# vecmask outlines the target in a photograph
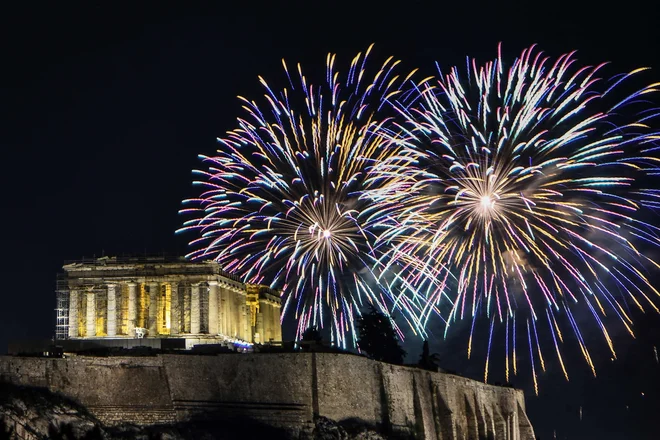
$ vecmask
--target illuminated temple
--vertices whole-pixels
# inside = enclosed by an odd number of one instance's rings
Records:
[[[280,309],[281,305],[279,292],[261,285],[243,283],[237,276],[224,272],[216,262],[193,262],[180,258],[150,257],[103,257],[65,264],[57,284],[57,311],[56,336],[58,340],[115,340],[141,338],[150,339],[184,339],[186,349],[198,344],[220,343],[249,345],[281,340]]]

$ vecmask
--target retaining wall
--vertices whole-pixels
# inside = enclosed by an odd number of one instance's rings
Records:
[[[223,354],[214,356],[162,355],[155,357],[78,357],[63,359],[0,357],[0,378],[18,384],[44,387],[77,400],[108,426],[126,421],[145,425],[171,423],[199,418],[230,421],[242,418],[285,429],[297,437],[308,437],[312,432],[316,414],[340,422],[353,422],[374,427],[386,433],[422,439],[459,440],[533,440],[534,434],[526,414],[522,391],[488,385],[457,376],[386,364],[347,354],[312,353],[262,354]]]

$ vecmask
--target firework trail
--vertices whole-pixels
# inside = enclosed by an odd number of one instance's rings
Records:
[[[239,96],[247,116],[238,120],[238,128],[219,140],[220,148],[214,156],[199,156],[209,169],[195,172],[202,178],[196,184],[203,188],[200,197],[183,202],[190,207],[180,211],[193,217],[178,231],[195,230],[200,236],[189,244],[196,249],[187,256],[193,259],[215,259],[226,270],[241,276],[246,282],[264,284],[283,290],[283,314],[294,313],[298,324],[298,337],[310,325],[323,326],[326,319],[331,321],[332,338],[340,347],[355,342],[354,318],[366,300],[387,314],[388,293],[379,285],[373,272],[375,249],[371,246],[375,240],[368,219],[373,211],[387,212],[386,202],[376,206],[373,202],[359,195],[367,188],[365,181],[373,164],[397,155],[400,148],[391,142],[395,135],[382,136],[387,130],[388,119],[380,115],[390,107],[383,104],[399,92],[399,86],[413,74],[403,77],[396,73],[397,61],[390,58],[372,75],[366,62],[371,48],[363,55],[359,54],[353,59],[347,76],[335,70],[335,55],[328,55],[325,82],[319,87],[308,82],[299,64],[296,69],[299,80],[293,81],[291,72],[282,61],[291,89],[274,90],[260,77],[265,93],[262,105]],[[374,185],[385,183],[392,178],[372,179]]]
[[[463,74],[457,67],[419,86],[406,103],[397,104],[402,121],[400,128],[409,141],[401,156],[407,159],[396,164],[387,158],[371,174],[375,181],[380,166],[384,175],[399,174],[399,178],[372,189],[368,195],[376,202],[396,199],[401,209],[381,218],[379,244],[387,249],[379,260],[387,269],[399,265],[402,282],[420,308],[419,320],[424,325],[432,314],[444,314],[447,331],[457,319],[473,319],[468,348],[470,354],[475,321],[482,314],[491,319],[486,367],[487,378],[494,321],[505,327],[505,364],[508,381],[510,364],[516,371],[516,339],[528,346],[533,376],[539,368],[545,372],[545,357],[554,352],[568,380],[561,352],[564,339],[559,322],[567,322],[588,365],[596,372],[575,312],[587,309],[614,356],[615,350],[603,317],[612,315],[633,335],[631,309],[658,311],[658,293],[648,275],[660,266],[644,251],[660,245],[660,229],[647,220],[660,205],[660,191],[652,186],[660,171],[657,141],[660,135],[648,126],[659,113],[644,101],[660,84],[652,84],[625,96],[620,93],[643,68],[606,80],[599,77],[605,65],[578,67],[573,52],[553,60],[533,48],[526,49],[511,65],[505,65],[499,49],[496,60],[481,65],[469,58]],[[549,350],[538,341],[549,332],[555,345]]]

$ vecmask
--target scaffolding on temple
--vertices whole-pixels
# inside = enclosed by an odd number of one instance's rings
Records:
[[[69,332],[69,290],[65,273],[58,273],[56,281],[56,323],[55,336],[56,340],[63,340],[68,338]]]

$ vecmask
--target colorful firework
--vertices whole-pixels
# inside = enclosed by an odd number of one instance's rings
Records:
[[[604,317],[612,315],[633,335],[631,308],[658,310],[658,292],[649,278],[649,271],[660,267],[645,250],[660,245],[660,229],[647,220],[660,205],[660,191],[652,186],[659,171],[658,142],[660,134],[648,126],[659,113],[644,101],[646,95],[657,90],[660,83],[652,84],[622,98],[620,92],[641,69],[605,80],[598,77],[606,64],[577,68],[573,52],[553,60],[531,47],[506,68],[499,50],[497,59],[481,66],[469,59],[463,78],[456,67],[417,88],[411,100],[397,104],[409,145],[393,164],[386,159],[371,172],[375,181],[381,166],[383,175],[397,174],[399,178],[373,189],[367,194],[376,202],[396,199],[401,209],[380,220],[383,231],[377,243],[387,249],[379,260],[386,268],[400,267],[399,277],[421,310],[418,318],[423,325],[434,312],[445,316],[447,331],[458,318],[473,319],[467,351],[470,356],[476,317],[486,314],[490,321],[486,367],[487,378],[494,321],[505,325],[505,368],[508,381],[510,365],[517,371],[516,319],[521,340],[529,346],[530,364],[536,385],[536,367],[545,370],[544,348],[539,341],[539,331],[550,332],[557,358],[568,380],[562,354],[563,337],[559,322],[568,322],[585,359],[595,373],[594,364],[576,317],[577,310],[589,310],[613,355],[617,356]]]
[[[287,65],[282,61],[291,88],[276,92],[260,77],[260,81],[266,91],[263,107],[241,96],[248,117],[238,119],[238,128],[219,140],[220,148],[215,156],[199,156],[209,166],[207,171],[196,171],[203,179],[194,183],[203,186],[201,197],[184,201],[193,207],[180,211],[194,216],[178,231],[197,230],[201,237],[189,243],[197,249],[187,256],[193,259],[215,259],[227,270],[241,276],[246,282],[266,284],[283,290],[283,316],[293,310],[298,324],[298,337],[309,325],[322,326],[326,319],[332,322],[332,337],[340,347],[354,341],[354,317],[366,300],[386,312],[388,291],[383,291],[372,271],[375,240],[367,219],[376,206],[368,199],[360,197],[370,168],[385,157],[396,156],[400,148],[391,142],[392,134],[386,137],[388,120],[379,113],[387,109],[382,103],[399,93],[398,85],[410,78],[397,76],[395,68],[399,62],[389,58],[371,77],[366,62],[371,46],[364,56],[357,54],[346,77],[335,70],[335,55],[328,55],[325,83],[319,87],[308,83],[299,64],[297,68],[300,83],[292,81]]]

